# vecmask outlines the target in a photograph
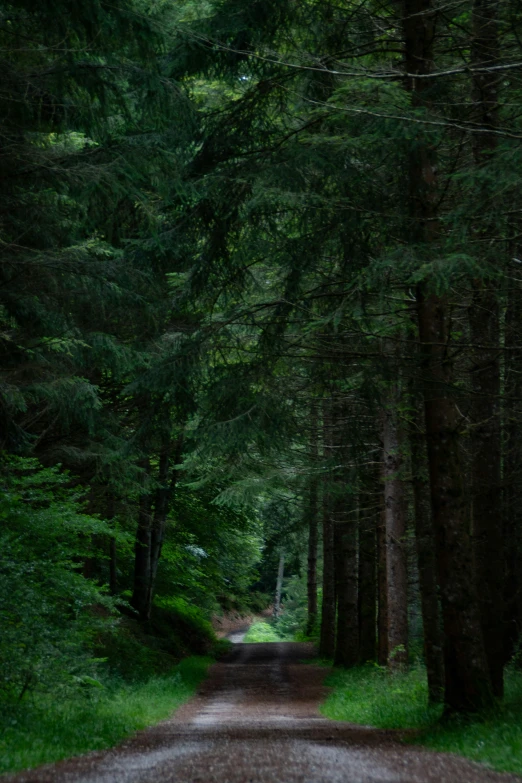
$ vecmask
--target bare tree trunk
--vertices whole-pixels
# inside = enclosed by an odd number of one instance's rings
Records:
[[[503,524],[506,570],[505,599],[504,659],[507,664],[518,650],[522,633],[522,572],[520,565],[522,558],[522,440],[520,436],[520,430],[522,419],[522,375],[520,370],[522,355],[522,341],[520,335],[520,325],[522,321],[522,276],[514,270],[512,271],[505,320],[505,379],[504,402],[505,441],[504,448],[504,484]]]
[[[318,606],[317,601],[317,560],[318,538],[318,480],[317,476],[318,450],[317,411],[315,402],[312,407],[311,424],[310,457],[313,472],[309,480],[309,495],[307,512],[308,520],[308,545],[307,578],[307,592],[308,614],[306,631],[309,636],[313,633],[317,623]]]
[[[150,576],[150,556],[152,512],[151,503],[151,496],[146,487],[139,500],[138,519],[135,548],[134,583],[131,605],[138,611],[141,619],[147,619],[147,593]],[[144,485],[150,472],[150,460],[145,460],[142,464],[144,471]]]
[[[343,515],[348,518],[344,523],[338,519],[342,515],[338,513],[336,517],[336,528],[338,532],[339,550],[338,605],[337,621],[336,644],[334,663],[347,668],[353,666],[358,662],[359,642],[358,602],[357,579],[358,574],[357,563],[357,524],[355,514]]]
[[[405,543],[406,527],[406,519],[403,480],[400,474],[402,466],[402,457],[400,444],[398,419],[396,407],[398,401],[396,392],[389,397],[389,404],[383,414],[383,450],[386,539],[387,610],[388,618],[388,663],[391,668],[397,668],[406,664],[408,659],[408,645],[407,560]]]
[[[109,539],[109,588],[112,595],[116,595],[117,591],[117,558],[116,541],[113,535]],[[115,515],[115,507],[114,496],[112,492],[108,491],[106,497],[106,514],[107,520],[113,520]]]
[[[275,618],[279,617],[281,610],[281,601],[284,573],[285,555],[283,551],[281,551],[279,559],[278,573],[277,577],[273,615]]]
[[[323,480],[322,505],[323,562],[322,603],[319,654],[327,658],[333,658],[335,653],[336,594],[335,581],[334,536],[334,529],[331,514],[331,494],[329,488],[329,479],[325,476]],[[330,456],[330,441],[331,437],[329,401],[323,399],[323,450],[325,459]]]
[[[425,412],[432,509],[445,640],[445,702],[447,711],[471,711],[490,706],[493,702],[491,681],[485,653],[474,575],[471,542],[467,528],[458,435],[460,422],[457,409],[451,393],[453,382],[453,368],[448,346],[450,333],[449,304],[446,296],[435,293],[427,282],[419,285],[417,292],[417,311],[423,363]],[[422,252],[431,255],[438,247],[438,197],[434,146],[420,135],[410,153],[410,184],[411,234],[419,243]],[[406,79],[414,107],[429,108],[430,104],[425,94],[428,80],[414,77],[432,72],[436,13],[431,0],[404,0],[403,25],[405,45],[405,71],[413,77]]]
[[[109,587],[111,595],[116,595],[118,590],[117,575],[117,552],[116,541],[114,537],[109,538]]]
[[[377,572],[376,549],[376,531],[377,527],[375,510],[371,506],[375,504],[374,496],[369,493],[361,494],[362,507],[359,511],[359,632],[359,662],[375,661],[376,657],[377,633]]]
[[[377,621],[378,635],[378,646],[377,659],[380,666],[387,666],[388,660],[388,623],[387,600],[387,563],[386,540],[386,524],[384,500],[384,481],[382,481],[380,486],[382,499],[379,515],[379,522],[377,530],[377,544],[378,562],[377,577],[378,599],[378,617]]]
[[[473,346],[472,387],[474,393],[472,411],[474,425],[471,431],[473,509],[473,532],[482,629],[494,694],[501,699],[503,692],[504,645],[503,641],[504,623],[503,601],[504,569],[502,529],[498,522],[500,503],[501,466],[499,306],[494,282],[487,279],[474,282],[474,291],[469,317]],[[498,64],[497,22],[496,15],[498,0],[474,0],[472,19],[473,31],[471,54],[472,65],[478,68]],[[484,128],[494,129],[498,123],[498,74],[474,71],[473,79],[474,120]],[[476,165],[481,168],[490,162],[497,145],[495,133],[480,133],[473,136],[473,146]],[[486,217],[482,225],[475,225],[474,230],[481,240],[487,240],[496,234],[490,218]],[[481,209],[486,216],[491,213],[490,190],[485,179],[478,191],[483,198]],[[490,243],[483,241],[481,247],[488,249]],[[485,259],[495,263],[495,258]]]
[[[424,642],[424,653],[427,671],[429,702],[434,703],[442,702],[444,694],[444,667],[443,644],[439,605],[434,535],[432,526],[423,410],[418,406],[415,412],[415,421],[410,428],[410,435],[416,550],[419,575]]]
[[[323,505],[323,580],[322,603],[319,654],[327,658],[333,658],[335,650],[336,593],[335,588],[334,534],[334,529],[330,515],[329,501],[328,494],[324,490]]]

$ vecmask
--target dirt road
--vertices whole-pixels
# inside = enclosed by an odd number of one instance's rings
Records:
[[[174,717],[138,735],[112,751],[93,754],[6,778],[17,783],[163,783],[491,783],[521,783],[522,778],[495,773],[455,757],[401,745],[396,734],[328,721],[317,714],[317,707],[325,692],[322,683],[325,669],[301,663],[313,650],[303,644],[237,644],[227,660],[213,666],[209,677],[196,697],[178,711]]]

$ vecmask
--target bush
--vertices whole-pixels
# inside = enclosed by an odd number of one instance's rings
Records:
[[[144,629],[149,633],[163,639],[163,649],[173,655],[180,657],[189,654],[208,655],[212,653],[217,640],[211,624],[199,608],[189,603],[180,597],[156,598],[151,619]]]

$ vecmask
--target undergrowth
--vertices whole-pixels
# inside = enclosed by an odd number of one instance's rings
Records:
[[[522,774],[522,672],[509,667],[506,674],[505,702],[494,711],[472,718],[454,718],[440,722],[442,707],[428,707],[426,674],[423,667],[415,666],[405,673],[392,674],[382,667],[368,665],[350,670],[335,670],[325,682],[333,688],[321,710],[326,717],[379,728],[419,730],[410,742],[420,743],[434,750],[456,753],[487,765],[497,770]]]
[[[30,699],[3,711],[0,715],[0,772],[14,771],[56,761],[90,751],[104,749],[116,744],[129,735],[167,717],[178,707],[192,696],[204,677],[211,658],[193,656],[183,660],[165,676],[153,676],[140,682],[125,682],[119,677],[108,678],[103,684],[95,680],[86,683],[84,692],[60,699],[54,694],[33,694]]]

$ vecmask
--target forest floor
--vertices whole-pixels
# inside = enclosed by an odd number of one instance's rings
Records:
[[[196,696],[169,719],[137,735],[110,751],[95,753],[3,778],[3,783],[135,783],[352,783],[491,783],[513,783],[522,779],[513,775],[498,773],[458,757],[403,744],[404,732],[374,729],[329,720],[319,715],[318,708],[326,693],[324,667],[305,663],[313,654],[313,646],[300,643],[236,644],[226,659],[212,666],[209,675]]]

